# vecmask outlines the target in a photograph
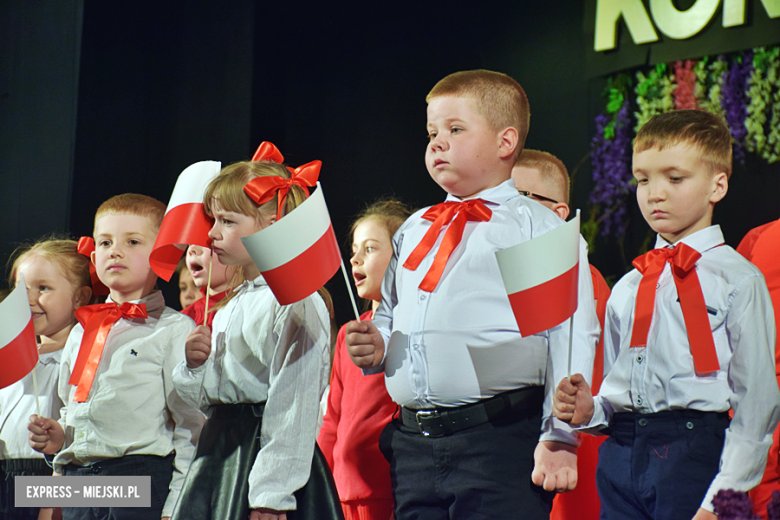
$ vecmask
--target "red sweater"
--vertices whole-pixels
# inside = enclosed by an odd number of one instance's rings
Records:
[[[341,327],[337,340],[327,410],[319,436],[318,443],[332,470],[340,498],[343,502],[360,499],[392,499],[392,492],[389,465],[377,447],[380,431],[390,422],[397,406],[387,393],[383,374],[364,376],[359,368],[353,364],[346,349],[345,338],[345,326]],[[361,316],[361,320],[370,320],[370,311]]]
[[[193,319],[196,323],[196,325],[203,325],[204,321],[205,307],[205,297],[194,302],[184,309],[181,312]],[[218,302],[226,297],[228,290],[209,296],[209,310]],[[212,312],[208,314],[207,322],[207,326],[211,329],[216,312]]]

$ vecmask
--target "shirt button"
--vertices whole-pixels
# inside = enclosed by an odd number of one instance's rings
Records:
[[[694,424],[690,421],[686,423],[686,428],[690,430],[694,428]]]
[[[419,344],[413,344],[413,349],[417,350],[418,348],[419,350]]]
[[[420,296],[420,300],[423,301],[426,299],[426,295],[424,294]]]
[[[83,432],[79,432],[77,436],[77,437],[81,439],[82,438],[84,437],[84,433]]]
[[[646,426],[648,422],[647,419],[643,418],[640,418],[638,422],[639,426],[643,426],[642,427]]]
[[[637,405],[642,405],[643,401],[643,400],[640,395],[640,397],[637,397],[636,402]]]
[[[638,355],[636,359],[637,362],[641,364],[643,361],[643,357],[642,355]]]
[[[97,474],[101,472],[100,471],[99,467],[95,466],[93,466],[91,470],[93,474]]]

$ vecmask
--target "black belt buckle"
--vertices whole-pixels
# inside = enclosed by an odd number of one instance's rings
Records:
[[[441,424],[441,414],[436,410],[419,410],[415,412],[415,419],[422,435],[426,437],[443,437],[445,433],[442,427],[438,432],[432,432],[429,427],[436,423],[431,422],[438,420],[439,424]],[[423,424],[427,422],[429,426],[428,428]]]

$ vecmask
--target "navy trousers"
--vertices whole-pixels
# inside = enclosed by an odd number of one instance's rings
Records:
[[[455,520],[548,519],[554,494],[534,485],[530,480],[534,464],[533,453],[538,442],[541,420],[541,409],[528,411],[514,412],[506,417],[443,437],[431,438],[404,426],[397,420],[387,425],[380,435],[379,448],[391,465],[391,477],[396,505],[395,520]]]
[[[600,447],[596,479],[601,506],[601,520],[690,520],[698,510],[711,483],[718,471],[725,435],[730,420],[727,413],[701,412],[693,410],[673,410],[653,414],[617,413],[610,424],[610,436]]]
[[[119,458],[97,462],[89,466],[83,467],[70,464],[65,467],[65,476],[151,476],[151,504],[149,508],[139,507],[135,508],[103,507],[63,508],[63,520],[159,520],[162,515],[162,510],[168,495],[169,487],[173,472],[174,453],[164,457],[149,455],[129,455]]]

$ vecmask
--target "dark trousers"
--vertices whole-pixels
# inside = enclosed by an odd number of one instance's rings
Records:
[[[395,516],[396,520],[485,519],[497,520],[521,518],[527,520],[548,519],[554,495],[533,484],[531,478],[534,462],[533,454],[538,441],[541,422],[541,407],[530,411],[513,412],[508,416],[442,437],[430,438],[405,427],[397,420],[387,425],[380,435],[379,448],[391,465],[391,476],[396,506]]]
[[[173,472],[174,453],[164,457],[149,455],[129,455],[119,458],[102,461],[85,467],[77,466],[72,464],[65,466],[64,476],[151,476],[151,504],[149,508],[139,507],[135,508],[101,507],[63,508],[63,520],[159,520],[162,515],[162,510],[167,497]]]
[[[601,520],[676,520],[690,520],[698,510],[711,483],[718,471],[726,431],[730,421],[727,413],[701,412],[690,410],[675,410],[652,414],[616,413],[610,425],[610,436],[600,447],[596,479],[601,506]]]
[[[38,518],[39,508],[35,507],[27,508],[18,508],[14,507],[15,497],[15,476],[51,476],[53,470],[48,466],[43,458],[36,459],[14,459],[0,460],[0,520],[34,520]]]

